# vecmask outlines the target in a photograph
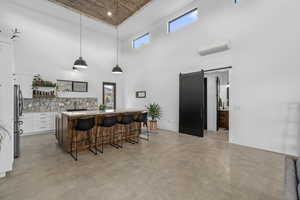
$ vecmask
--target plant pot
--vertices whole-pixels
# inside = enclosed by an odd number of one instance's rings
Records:
[[[158,130],[157,125],[157,121],[150,121],[150,130]]]

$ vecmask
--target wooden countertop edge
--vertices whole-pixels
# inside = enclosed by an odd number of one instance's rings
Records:
[[[139,109],[141,110],[130,110],[131,109],[122,111],[108,112],[92,111],[88,111],[70,112],[61,112],[61,115],[63,115],[69,118],[73,118],[88,117],[98,116],[107,115],[115,115],[129,113],[135,113],[146,112],[147,110],[143,109],[145,110]]]

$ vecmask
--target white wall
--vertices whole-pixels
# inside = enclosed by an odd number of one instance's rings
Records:
[[[63,95],[69,97],[98,97],[102,103],[102,81],[117,82],[117,86],[118,98],[117,103],[118,107],[123,107],[123,80],[122,76],[115,76],[110,72],[115,64],[115,48],[116,50],[115,30],[112,26],[84,17],[83,18],[83,56],[89,66],[88,70],[77,72],[72,71],[72,66],[74,62],[79,56],[79,15],[64,8],[56,5],[48,1],[40,0],[25,1],[19,0],[2,0],[0,3],[0,27],[6,31],[12,28],[17,28],[21,30],[20,38],[14,42],[15,48],[15,55],[16,73],[27,98],[31,94],[30,85],[34,74],[39,74],[47,80],[56,81],[57,79],[68,80],[85,81],[89,82],[89,93],[71,93]]]
[[[243,145],[279,152],[296,155],[298,154],[299,117],[300,91],[299,87],[300,81],[299,39],[300,27],[295,23],[300,17],[299,9],[300,1],[295,0],[285,1],[263,0],[241,1],[237,6],[231,1],[206,0],[197,1],[149,26],[141,28],[138,32],[132,33],[130,37],[124,38],[122,51],[123,65],[127,67],[126,82],[126,105],[130,106],[155,101],[161,104],[163,111],[163,117],[159,127],[176,131],[178,130],[178,77],[180,72],[196,71],[203,69],[220,67],[233,66],[230,76],[231,88],[230,133],[230,142]],[[199,8],[199,21],[183,29],[171,34],[167,34],[167,21],[196,6]],[[229,51],[205,57],[197,55],[198,50],[213,43],[222,43],[229,40],[233,48]],[[142,33],[151,32],[151,43],[139,49],[131,49],[131,40]],[[145,102],[134,98],[134,91],[142,89],[147,90],[149,96]],[[130,25],[124,28],[130,31]]]

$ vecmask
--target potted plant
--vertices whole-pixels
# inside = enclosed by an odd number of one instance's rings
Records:
[[[99,107],[100,112],[101,111],[105,111],[107,108],[108,107],[104,104],[100,104]]]
[[[157,120],[161,118],[161,108],[159,104],[154,103],[147,105],[148,113],[149,117],[151,118],[150,123],[150,130],[157,130]]]
[[[37,75],[35,75],[32,82],[32,86],[35,87],[51,87],[55,88],[56,87],[56,83],[50,82],[52,81],[47,81],[43,80],[39,74]]]

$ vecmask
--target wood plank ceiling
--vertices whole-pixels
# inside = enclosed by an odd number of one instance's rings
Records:
[[[82,14],[95,19],[101,20],[109,24],[117,26],[123,22],[129,17],[131,16],[141,8],[152,0],[48,0],[54,3]],[[111,12],[112,14],[110,17],[107,12]]]

